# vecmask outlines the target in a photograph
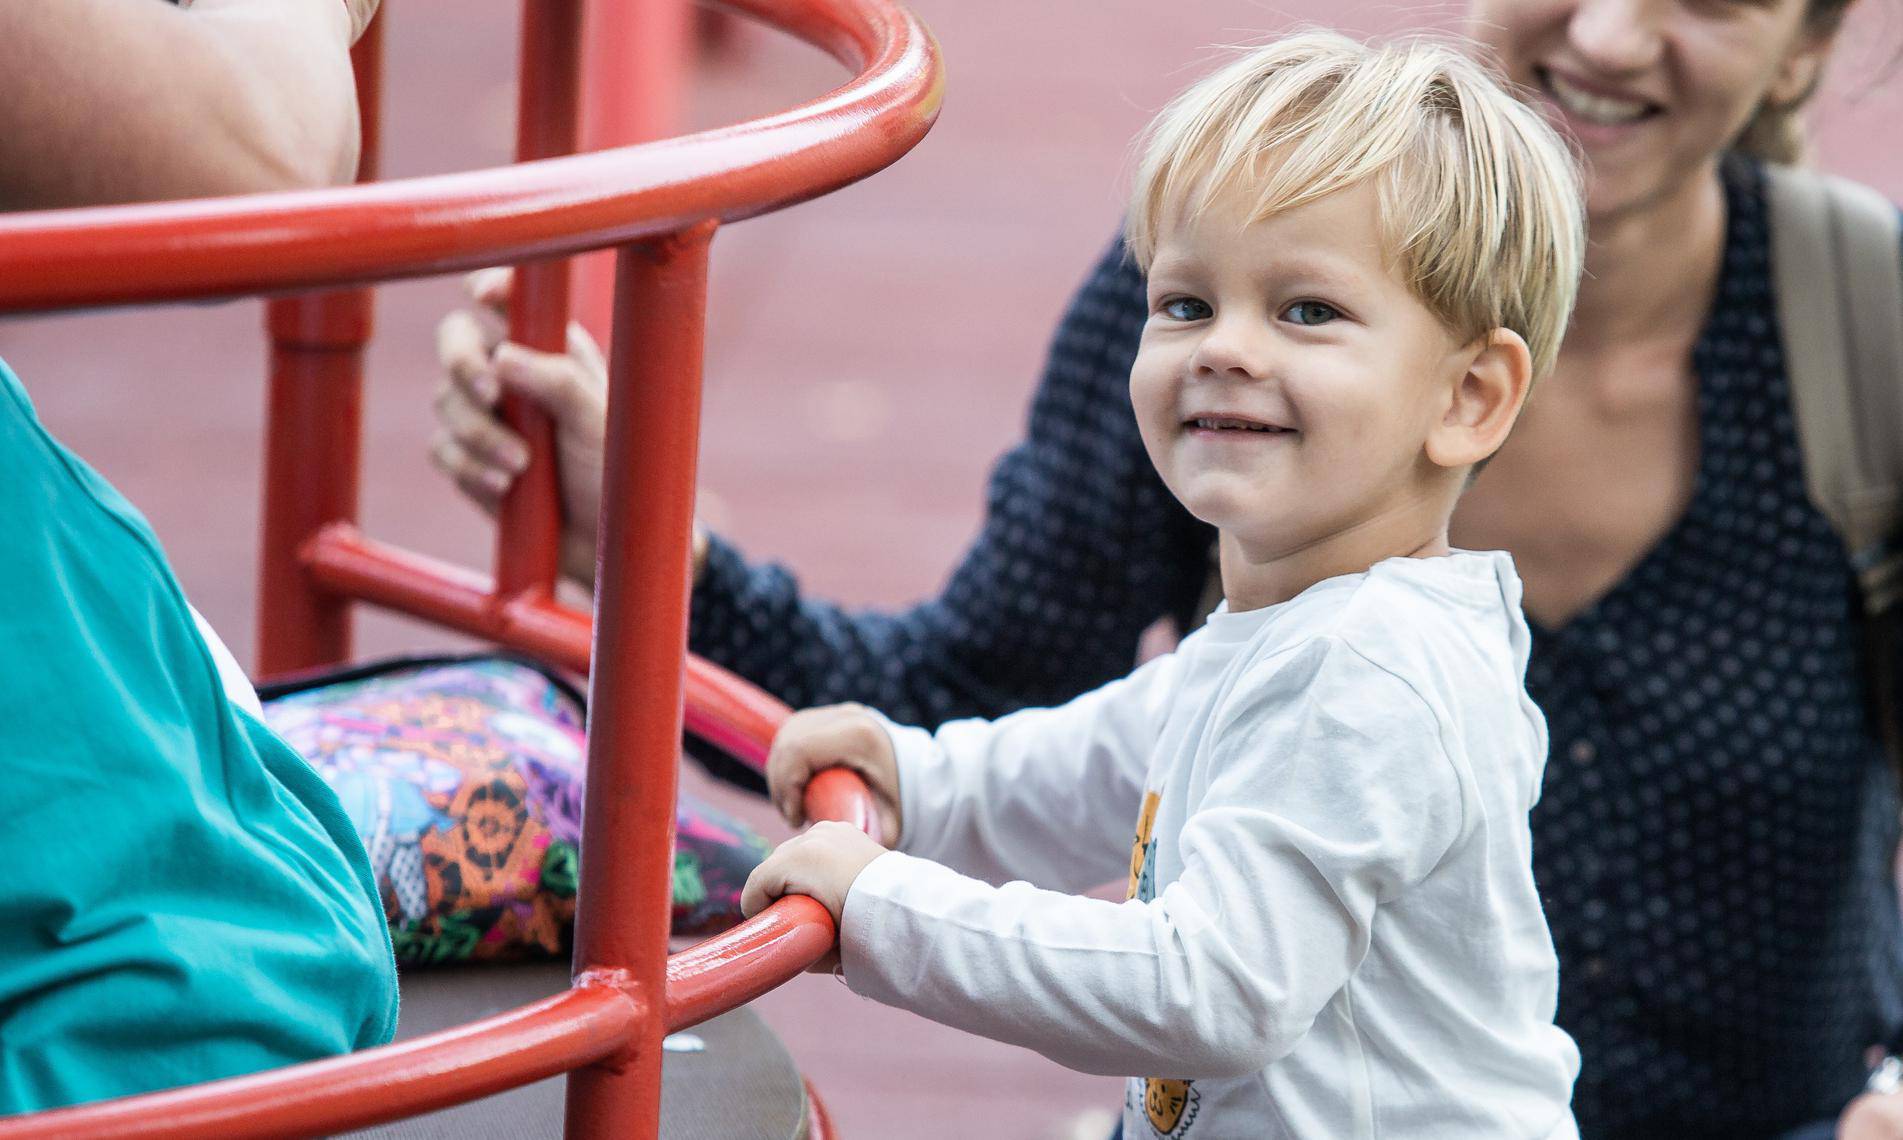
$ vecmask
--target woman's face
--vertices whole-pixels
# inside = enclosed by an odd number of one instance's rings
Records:
[[[1829,43],[1811,34],[1805,21],[1811,0],[1471,0],[1468,32],[1497,54],[1510,79],[1530,90],[1579,143],[1588,163],[1588,216],[1602,220],[1664,200],[1709,170],[1762,103],[1793,103],[1808,89]]]

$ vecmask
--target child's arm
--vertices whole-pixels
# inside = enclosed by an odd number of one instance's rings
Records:
[[[1287,1053],[1352,975],[1368,949],[1377,906],[1430,872],[1464,829],[1463,792],[1431,711],[1405,682],[1323,646],[1280,662],[1214,725],[1217,743],[1209,762],[1171,775],[1205,785],[1177,839],[1184,869],[1152,902],[1111,903],[1012,884],[996,888],[921,859],[817,842],[769,860],[760,873],[780,882],[823,884],[814,896],[839,907],[844,977],[857,992],[960,1028],[1031,1048],[1080,1071],[1189,1078],[1233,1076],[1255,1071]],[[833,877],[805,860],[837,862],[846,875]]]
[[[346,181],[355,171],[359,144],[357,106],[346,49],[376,8],[375,0],[199,0],[185,9],[151,0],[60,0],[56,3],[0,3],[0,73],[7,77],[7,97],[0,100],[0,210],[213,195]]]
[[[1022,878],[1056,889],[1081,891],[1121,877],[1127,870],[1128,838],[1140,806],[1142,788],[1160,724],[1159,703],[1172,687],[1176,662],[1165,656],[1122,679],[1053,709],[1025,710],[994,721],[967,720],[948,723],[934,733],[897,725],[858,705],[837,706],[795,714],[776,738],[768,763],[769,793],[791,823],[805,822],[800,794],[813,773],[838,764],[859,770],[879,800],[890,845],[996,884]]]

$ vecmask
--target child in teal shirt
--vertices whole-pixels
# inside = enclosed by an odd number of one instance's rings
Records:
[[[0,1113],[28,1111],[257,1071],[388,1042],[396,1022],[396,984],[389,936],[363,848],[333,794],[292,750],[226,696],[213,657],[149,527],[129,502],[43,430],[17,378],[0,362],[0,696],[0,801],[7,804],[0,834]]]

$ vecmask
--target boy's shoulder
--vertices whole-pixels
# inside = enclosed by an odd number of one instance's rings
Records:
[[[1546,750],[1544,718],[1523,687],[1531,640],[1520,606],[1519,579],[1505,553],[1457,552],[1440,558],[1386,560],[1363,573],[1326,581],[1286,612],[1286,621],[1265,623],[1252,644],[1229,692],[1225,715],[1233,721],[1274,709],[1301,709],[1356,730],[1343,739],[1381,742],[1375,752],[1385,754],[1408,742],[1433,748],[1450,761],[1463,782],[1481,767],[1510,778],[1500,786],[1515,788],[1528,804],[1535,799]]]
[[[1262,630],[1251,656],[1262,664],[1346,654],[1424,687],[1458,686],[1503,669],[1517,680],[1523,675],[1530,638],[1520,607],[1520,583],[1509,556],[1502,552],[1458,552],[1434,558],[1391,558],[1362,573],[1325,581],[1304,594]]]

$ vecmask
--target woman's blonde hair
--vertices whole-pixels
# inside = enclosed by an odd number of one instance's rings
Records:
[[[1147,273],[1163,227],[1194,218],[1216,198],[1239,193],[1253,197],[1256,221],[1375,178],[1389,258],[1425,305],[1458,337],[1471,340],[1503,326],[1519,334],[1530,348],[1535,379],[1550,372],[1576,293],[1584,246],[1582,191],[1577,163],[1557,133],[1458,48],[1424,37],[1371,46],[1331,32],[1307,32],[1250,50],[1179,95],[1153,122],[1142,137],[1126,231],[1126,247]]]

